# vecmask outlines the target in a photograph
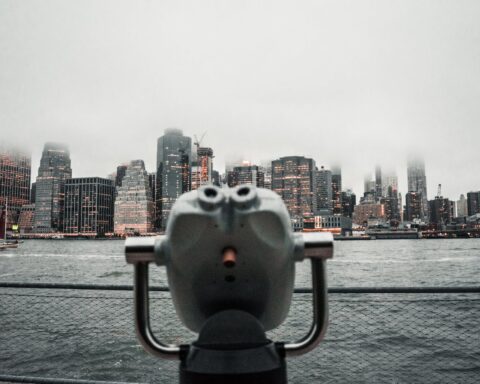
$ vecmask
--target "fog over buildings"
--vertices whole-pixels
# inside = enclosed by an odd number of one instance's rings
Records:
[[[74,177],[91,176],[107,177],[120,164],[142,158],[149,172],[156,172],[157,141],[167,127],[178,127],[188,136],[206,134],[202,144],[215,150],[214,168],[223,171],[226,162],[235,157],[258,163],[286,156],[304,156],[326,166],[341,164],[343,186],[362,194],[364,173],[371,172],[373,178],[376,164],[397,172],[400,192],[407,192],[407,158],[412,151],[425,159],[429,198],[434,196],[437,184],[442,183],[443,195],[454,199],[480,187],[480,22],[480,2],[396,1],[118,1],[30,1],[0,0],[0,139],[25,146],[32,150],[32,181],[36,178],[43,145],[47,141],[64,142],[69,146]]]

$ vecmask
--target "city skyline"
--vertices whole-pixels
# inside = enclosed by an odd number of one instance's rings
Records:
[[[375,167],[374,181],[368,173],[364,179],[364,192],[356,206],[356,195],[348,190],[342,191],[342,172],[338,163],[330,170],[316,164],[315,159],[299,156],[281,157],[261,166],[244,163],[238,167],[231,162],[222,182],[212,167],[213,148],[202,146],[196,134],[193,141],[179,129],[167,128],[157,140],[157,171],[148,173],[142,159],[133,160],[127,165],[121,164],[107,178],[89,177],[79,178],[73,177],[69,147],[63,143],[46,142],[44,146],[38,175],[31,189],[30,200],[23,199],[25,205],[14,207],[14,214],[8,222],[12,229],[21,221],[25,227],[20,230],[43,234],[62,232],[74,235],[103,235],[114,230],[116,235],[131,233],[148,233],[164,230],[173,205],[180,195],[204,185],[236,186],[239,182],[261,186],[265,184],[265,175],[272,191],[281,196],[289,213],[293,230],[320,230],[328,228],[338,234],[350,233],[353,224],[369,228],[404,228],[413,225],[444,230],[449,226],[463,232],[480,219],[480,191],[467,192],[467,201],[456,208],[456,200],[443,196],[440,183],[435,198],[427,199],[425,163],[420,156],[408,158],[407,175],[409,192],[405,194],[405,207],[398,189],[398,177],[391,169],[384,171],[379,163]],[[30,156],[12,149],[3,149],[0,158],[0,189],[4,190],[5,198],[19,198],[19,188],[24,188],[26,180],[31,180]],[[2,210],[1,220],[5,220],[6,210]],[[29,202],[36,202],[33,210]]]
[[[480,2],[405,1],[396,3],[378,1],[345,3],[316,1],[235,2],[221,1],[180,3],[172,1],[131,3],[126,1],[74,2],[67,6],[57,1],[47,0],[41,3],[3,0],[0,4],[0,129],[2,138],[29,146],[33,151],[33,169],[37,169],[42,143],[51,140],[69,143],[76,177],[107,175],[115,165],[139,158],[145,159],[147,170],[155,171],[156,148],[152,142],[168,127],[179,127],[188,135],[207,133],[203,144],[214,149],[216,168],[221,170],[231,155],[258,163],[283,156],[304,155],[329,168],[334,163],[341,163],[345,187],[360,191],[365,171],[374,169],[375,164],[396,168],[402,193],[406,187],[405,159],[410,151],[420,153],[425,159],[429,191],[435,191],[438,183],[442,184],[445,195],[457,199],[460,194],[476,187],[480,166],[477,144],[480,139],[480,87]]]
[[[379,162],[373,162],[371,167],[356,177],[357,181],[354,187],[352,182],[344,175],[352,175],[347,168],[343,167],[340,161],[324,162],[320,161],[315,157],[311,157],[315,160],[316,165],[319,169],[323,166],[330,171],[336,167],[340,168],[342,175],[342,191],[350,189],[359,196],[363,195],[364,191],[364,187],[365,177],[370,175],[372,183],[375,183],[375,171],[377,166],[380,166],[383,176],[390,178],[395,176],[398,180],[398,190],[404,197],[408,190],[408,160],[412,158],[422,158],[416,154],[408,153],[403,158],[401,164],[396,167],[389,166],[385,166]],[[72,164],[72,174],[74,178],[89,177],[95,177],[106,178],[114,172],[119,165],[126,164],[135,159],[142,159],[145,163],[146,170],[150,173],[156,172],[157,140],[164,135],[165,131],[172,128],[166,128],[161,130],[159,136],[150,141],[151,146],[153,144],[155,155],[153,160],[145,157],[140,156],[107,165],[101,165],[97,169],[107,169],[107,172],[103,173],[98,172],[88,173],[78,171],[74,162],[78,160],[78,168],[82,169],[83,159],[79,158],[70,149],[70,156]],[[427,176],[427,195],[428,199],[433,199],[436,195],[438,184],[442,184],[442,195],[456,201],[462,194],[466,195],[469,192],[480,190],[480,178],[471,177],[471,186],[465,190],[460,190],[454,183],[455,177],[452,175],[445,175],[445,181],[436,182],[431,180],[427,161],[423,160],[425,167],[425,173]],[[236,159],[230,163],[240,166],[242,161],[246,161],[253,165],[261,165],[268,161],[270,162],[282,157],[297,156],[310,157],[305,154],[298,153],[296,154],[285,154],[269,160],[265,158],[258,161],[245,159],[240,156],[230,156]],[[35,156],[36,150],[32,151],[31,158],[31,179],[33,183],[37,176],[41,157],[42,149],[45,142],[40,144],[39,157]],[[213,168],[221,174],[225,174],[226,164],[224,162],[222,167],[218,166],[217,155],[217,150],[213,147],[215,154],[215,158],[213,161]],[[19,145],[15,145],[16,148],[28,154],[26,146]],[[459,190],[458,195],[452,195],[447,192],[450,190]],[[186,137],[193,139],[189,133],[180,129]],[[60,144],[65,144],[69,149],[71,148],[69,142],[63,142]],[[194,146],[192,141],[191,147],[191,151],[195,150]],[[403,169],[399,173],[397,169]],[[447,180],[452,180],[451,184]]]

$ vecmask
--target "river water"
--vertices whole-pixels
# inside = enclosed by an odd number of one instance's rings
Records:
[[[288,361],[290,383],[310,383],[314,381],[356,383],[420,383],[429,382],[480,383],[480,298],[478,294],[390,295],[343,294],[330,296],[330,326],[326,340],[318,349],[306,356]],[[177,363],[160,361],[146,355],[136,343],[133,330],[130,292],[14,289],[0,288],[0,374],[141,382],[173,382],[177,380]],[[328,261],[329,287],[430,286],[480,286],[480,239],[445,239],[441,240],[388,240],[335,242],[335,259]],[[132,284],[132,266],[126,264],[123,255],[123,241],[27,240],[18,249],[0,251],[0,282],[28,282],[114,284]],[[168,293],[157,293],[152,296],[154,324],[160,336],[176,343],[191,340],[195,337],[183,328],[174,315]],[[299,338],[309,327],[311,312],[309,295],[295,295],[290,315],[284,326],[269,335],[276,340]],[[306,263],[297,266],[296,287],[309,287],[309,267]],[[153,285],[166,285],[165,270],[153,267],[151,278]]]

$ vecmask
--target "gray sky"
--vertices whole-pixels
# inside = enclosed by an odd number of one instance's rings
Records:
[[[436,194],[436,185],[442,182],[444,195],[456,199],[460,193],[480,189],[480,1],[470,1],[358,1],[257,1],[198,0],[186,1],[34,1],[0,0],[0,140],[24,144],[32,150],[35,177],[44,141],[64,141],[70,146],[74,176],[107,176],[120,163],[137,158],[144,159],[150,172],[155,168],[156,139],[168,127],[179,127],[188,135],[207,133],[202,144],[214,148],[216,169],[223,170],[225,159],[238,157],[255,162],[290,155],[312,156],[319,166],[339,162],[342,166],[344,186],[353,187],[358,196],[363,192],[363,176],[379,163],[398,171],[401,192],[406,192],[406,158],[409,152],[422,152],[426,162],[429,198]]]

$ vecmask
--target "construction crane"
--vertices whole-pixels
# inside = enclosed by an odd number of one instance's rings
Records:
[[[207,132],[205,131],[201,136],[199,140],[196,134],[194,136],[194,140],[195,138],[194,144],[197,148],[197,152],[198,152],[198,148],[201,146],[201,142],[202,142]]]

